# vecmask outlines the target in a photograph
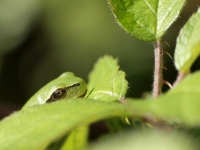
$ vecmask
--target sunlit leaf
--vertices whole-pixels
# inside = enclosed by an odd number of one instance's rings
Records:
[[[175,51],[175,65],[177,69],[178,70],[184,73],[188,73],[189,72],[192,65],[200,53],[200,35],[199,37],[200,31],[200,7],[197,12],[192,16],[181,30],[179,35],[177,39],[177,43]]]
[[[137,101],[129,99],[128,106],[129,104],[130,109],[136,108],[135,109],[135,114],[136,114],[143,117],[144,116],[149,116],[161,119],[162,120],[166,120],[170,122],[183,124],[189,126],[199,126],[200,124],[200,76],[200,72],[196,72],[196,73],[189,75],[175,88],[170,91],[165,95],[162,96],[155,100]]]
[[[98,60],[89,76],[88,91],[85,97],[96,100],[111,101],[122,100],[124,97],[128,88],[128,83],[125,78],[125,74],[124,72],[119,70],[119,67],[116,60],[109,56],[105,56]]]
[[[109,103],[100,101],[96,101],[84,99],[73,99],[68,101],[63,100],[48,104],[35,106],[15,113],[1,121],[0,124],[0,149],[4,150],[7,149],[11,149],[20,150],[24,149],[31,150],[39,150],[43,149],[51,142],[59,138],[68,133],[73,129],[84,124],[88,124],[101,119],[118,115],[127,115],[125,109],[122,104],[118,103]]]
[[[129,33],[139,39],[146,41],[155,41],[161,38],[166,31],[178,16],[184,4],[185,0],[109,0],[111,6],[111,10],[112,10],[119,24]]]
[[[166,94],[155,100],[143,100],[127,99],[125,103],[114,102],[96,101],[89,99],[71,99],[67,101],[63,100],[48,104],[36,106],[17,112],[6,118],[0,122],[0,141],[1,149],[20,149],[38,150],[43,149],[51,142],[64,135],[79,126],[86,125],[96,121],[110,117],[119,116],[127,116],[137,118],[147,118],[150,122],[155,119],[162,123],[162,120],[188,127],[200,126],[200,99],[199,101],[200,93],[200,72],[196,72],[196,73],[189,75],[175,88]]]

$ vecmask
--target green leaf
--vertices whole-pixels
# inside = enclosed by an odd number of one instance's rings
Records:
[[[123,99],[127,90],[128,83],[125,79],[125,72],[119,71],[119,67],[116,60],[109,56],[105,56],[96,63],[95,67],[90,76],[90,82],[88,88],[89,95],[86,96],[93,99],[87,100],[85,99],[75,100],[59,101],[54,103],[31,107],[30,109],[20,111],[5,119],[0,123],[0,127],[3,127],[0,130],[0,144],[3,149],[12,149],[13,146],[16,149],[42,149],[48,146],[51,149],[62,146],[62,149],[77,149],[84,148],[87,143],[87,135],[88,131],[87,126],[81,126],[92,122],[109,116],[122,115],[127,112],[121,110],[125,110],[120,103],[106,104],[101,101],[99,105],[95,102],[91,100],[94,100],[114,101]],[[64,145],[62,145],[65,138],[59,138],[65,135],[71,131]],[[78,143],[73,139],[78,138]],[[51,144],[52,140],[54,142]]]
[[[116,60],[109,56],[105,56],[98,60],[89,76],[88,91],[85,97],[96,100],[110,101],[109,102],[118,100],[122,100],[124,97],[128,88],[128,83],[125,78],[125,74],[124,72],[119,70],[119,67]]]
[[[87,144],[88,135],[89,131],[89,127],[87,126],[83,126],[79,127],[73,130],[70,134],[66,141],[62,146],[61,150],[82,150],[86,148]]]
[[[124,116],[147,118],[150,120],[155,118],[159,120],[164,120],[176,123],[181,123],[190,127],[199,126],[200,122],[200,99],[199,101],[200,93],[200,72],[196,72],[196,73],[189,75],[175,88],[166,94],[155,100],[140,100],[128,99],[124,104],[115,102],[96,101],[89,99],[77,99],[63,100],[48,104],[31,107],[17,112],[6,118],[0,122],[0,144],[1,149],[11,149],[22,150],[20,149],[38,150],[43,149],[51,142],[65,135],[77,127],[82,127],[96,121],[110,117],[119,116],[123,117]]]
[[[58,150],[56,149],[63,150],[84,150],[86,148],[88,141],[89,126],[78,126],[77,128],[73,129],[70,133],[65,135],[58,139],[59,140],[54,141],[48,145],[49,146],[44,149],[46,150]]]
[[[71,99],[67,101],[63,100],[52,103],[30,107],[29,109],[25,109],[15,113],[0,122],[0,149],[4,150],[7,149],[11,149],[20,150],[24,149],[31,150],[39,150],[43,149],[51,142],[61,137],[72,130],[78,126],[86,125],[101,119],[114,116],[123,115],[121,116],[127,115],[125,108],[121,103],[109,103],[100,101],[96,101],[85,99]]]
[[[156,118],[169,121],[169,122],[180,123],[184,124],[188,126],[199,126],[200,122],[200,72],[196,72],[196,73],[189,75],[175,88],[171,90],[166,94],[155,100],[137,101],[136,101],[129,99],[128,104],[131,109],[135,108],[135,115],[142,117],[144,116]]]
[[[137,38],[141,40],[148,41],[155,41],[161,38],[166,31],[169,27],[175,20],[178,16],[184,4],[185,0],[109,0],[111,6],[111,10],[112,10],[120,26],[121,26],[129,33]]]
[[[200,31],[200,7],[197,12],[189,19],[185,25],[181,30],[177,39],[177,43],[175,51],[175,65],[178,71],[179,70],[181,72],[187,73],[189,72],[192,65],[199,55],[200,53],[200,35],[199,37]]]
[[[195,141],[189,136],[185,134],[176,131],[176,133],[174,130],[169,132],[170,131],[164,130],[166,131],[156,130],[155,128],[152,130],[147,130],[131,131],[131,130],[124,132],[119,133],[111,136],[107,136],[106,138],[98,140],[99,141],[92,143],[89,149],[90,150],[148,150],[198,150],[199,148],[196,141]]]

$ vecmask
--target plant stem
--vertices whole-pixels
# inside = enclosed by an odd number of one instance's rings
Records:
[[[163,52],[161,44],[161,41],[159,40],[157,40],[154,45],[154,61],[155,59],[154,64],[154,75],[153,88],[152,95],[153,93],[153,98],[157,98],[161,93],[161,91],[163,83],[162,68],[163,70]]]
[[[179,72],[179,73],[175,82],[174,81],[173,87],[177,86],[183,79],[187,74],[182,72]]]

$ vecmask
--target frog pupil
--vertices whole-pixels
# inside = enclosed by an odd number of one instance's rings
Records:
[[[75,83],[77,84],[74,84],[68,87],[63,88],[59,88],[54,91],[50,97],[46,102],[46,103],[55,102],[57,100],[59,100],[65,98],[67,94],[67,90],[69,90],[71,88],[78,86],[80,86],[80,83]]]
[[[60,88],[56,90],[55,90],[47,101],[46,100],[47,103],[57,101],[55,100],[63,99],[66,95],[67,91],[66,88]]]

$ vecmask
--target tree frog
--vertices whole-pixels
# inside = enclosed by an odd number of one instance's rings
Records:
[[[52,102],[63,99],[75,98],[82,97],[84,96],[87,90],[87,87],[85,81],[80,78],[76,77],[73,73],[69,72],[66,72],[62,74],[57,78],[53,80],[47,84],[43,87],[31,97],[23,107],[22,109],[36,105],[38,105]]]

